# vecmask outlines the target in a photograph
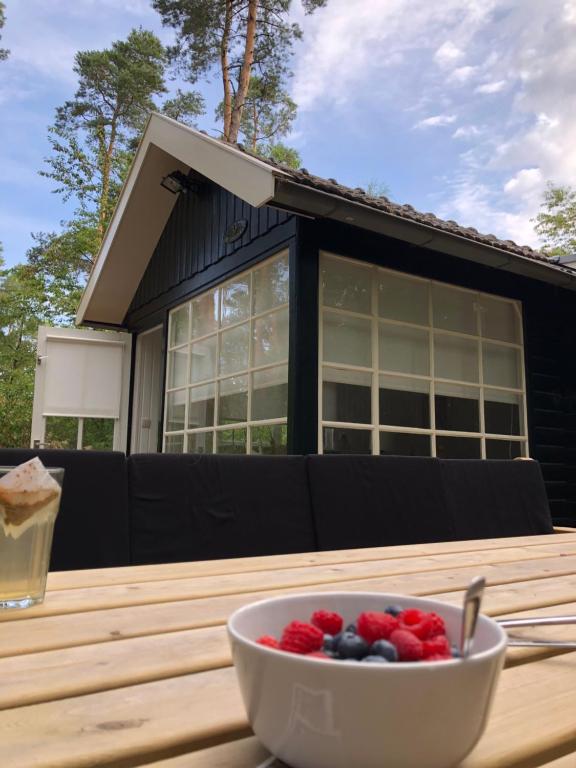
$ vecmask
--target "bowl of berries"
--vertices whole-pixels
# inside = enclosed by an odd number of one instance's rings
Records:
[[[463,609],[431,599],[369,592],[328,592],[292,595],[264,600],[241,608],[228,619],[228,632],[236,673],[250,724],[262,744],[291,768],[454,768],[471,751],[485,728],[506,648],[506,632],[493,620],[480,614],[470,655],[462,659],[458,649]]]

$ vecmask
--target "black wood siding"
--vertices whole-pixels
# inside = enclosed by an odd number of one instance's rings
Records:
[[[204,179],[199,194],[181,194],[175,206],[135,295],[125,320],[125,325],[131,330],[141,330],[151,327],[164,319],[167,309],[214,284],[222,281],[227,276],[288,244],[294,233],[294,217],[286,213],[266,206],[260,209],[254,208],[215,184]],[[229,225],[243,218],[248,224],[243,236],[231,244],[224,243],[224,234]]]
[[[333,222],[319,222],[313,227],[301,225],[298,241],[326,251],[364,260],[397,270],[521,301],[523,307],[529,444],[531,456],[541,463],[553,516],[557,524],[576,525],[576,293],[499,270],[494,269]],[[312,404],[317,403],[317,384],[308,376]],[[313,340],[309,328],[306,344],[317,344],[317,329]],[[308,452],[317,452],[316,443],[312,441],[307,447]],[[311,416],[315,406],[302,409]],[[300,413],[299,418],[306,418],[306,413]]]

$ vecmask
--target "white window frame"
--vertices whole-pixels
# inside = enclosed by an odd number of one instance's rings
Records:
[[[284,256],[288,262],[288,249],[282,249],[273,255],[204,292],[196,295],[171,310],[169,314],[167,351],[165,360],[166,372],[165,401],[164,406],[162,451],[166,451],[167,438],[183,436],[183,453],[188,453],[188,436],[193,434],[212,433],[212,453],[217,453],[217,433],[232,430],[246,430],[246,454],[252,454],[252,430],[257,428],[276,425],[287,426],[287,416],[270,419],[256,420],[249,418],[247,420],[223,425],[218,424],[219,416],[219,387],[221,381],[243,377],[248,378],[247,401],[247,416],[251,416],[252,408],[253,374],[283,366],[288,366],[288,356],[277,361],[256,366],[252,364],[252,330],[254,322],[262,318],[287,310],[289,326],[289,301],[258,313],[253,313],[253,276],[256,271],[272,261]],[[201,336],[192,338],[192,311],[188,311],[188,326],[187,341],[182,344],[170,345],[170,329],[172,315],[183,307],[215,290],[222,292],[227,286],[246,276],[250,276],[250,312],[247,317],[237,322],[223,325],[221,321],[222,311],[221,300],[218,308],[219,320],[217,329]],[[180,349],[186,349],[186,371],[190,370],[190,348],[192,343],[200,342],[215,336],[217,337],[216,356],[216,376],[189,383],[180,387],[168,387],[170,353]],[[248,353],[248,366],[233,373],[220,374],[218,370],[218,362],[220,355],[222,334],[247,323],[249,328]],[[189,393],[192,388],[214,384],[214,425],[188,429]],[[168,405],[168,395],[179,391],[185,391],[184,430],[167,431]]]
[[[428,435],[430,439],[430,455],[436,457],[436,436],[472,438],[480,440],[480,459],[486,459],[486,440],[497,440],[520,443],[520,456],[528,456],[528,439],[524,343],[521,302],[493,294],[472,290],[448,283],[419,277],[407,273],[378,266],[361,260],[321,251],[319,263],[319,293],[318,415],[318,453],[324,453],[323,431],[324,427],[367,431],[371,433],[371,453],[379,456],[381,432]],[[519,343],[508,342],[482,336],[482,326],[479,311],[476,316],[477,334],[471,334],[434,327],[432,289],[428,293],[428,326],[381,317],[378,313],[378,274],[388,274],[416,282],[442,286],[457,291],[511,304],[517,313],[519,333]],[[368,424],[323,420],[323,372],[324,368],[360,372],[371,375],[371,406],[372,422]],[[379,424],[379,375],[427,382],[429,386],[430,428],[421,428]],[[415,374],[379,369],[378,327],[380,322],[429,332],[430,375]],[[371,321],[371,341],[372,367],[367,367],[349,364],[324,362],[323,326],[324,312]],[[371,271],[371,310],[368,314],[324,305],[322,267],[328,261],[341,261]],[[437,384],[462,386],[479,391],[479,432],[472,432],[436,429],[435,418],[435,392]],[[444,335],[477,341],[479,381],[474,382],[434,377],[434,335],[435,331]],[[486,389],[517,395],[523,400],[521,405],[523,435],[505,435],[485,432],[484,393]],[[518,349],[520,359],[520,388],[514,388],[484,384],[482,354],[485,342]]]

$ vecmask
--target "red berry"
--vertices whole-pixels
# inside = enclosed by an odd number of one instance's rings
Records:
[[[397,618],[399,619],[400,623],[408,627],[419,624],[423,619],[426,614],[422,611],[418,609],[406,609],[399,614]]]
[[[321,651],[317,651],[310,653],[306,654],[306,656],[311,657],[323,659],[330,659],[330,657],[326,654]]]
[[[368,611],[360,614],[357,621],[357,628],[358,634],[371,644],[377,640],[384,639],[389,639],[391,633],[399,627],[398,619],[384,612]]]
[[[426,661],[439,661],[450,660],[453,658],[451,654],[436,654],[429,656],[424,659]]]
[[[421,640],[425,640],[445,633],[445,627],[443,619],[435,613],[424,613],[415,609],[411,609],[400,614],[399,618],[400,622],[400,628],[409,630]]]
[[[389,640],[395,645],[398,653],[399,661],[420,661],[423,657],[423,643],[411,631],[404,629],[398,629],[391,633]]]
[[[451,648],[447,638],[443,635],[439,635],[437,636],[422,642],[423,647],[424,659],[427,659],[432,656],[448,654],[451,658]]]
[[[280,643],[280,649],[289,652],[301,654],[307,654],[321,649],[323,645],[324,632],[310,624],[296,620],[289,623],[284,629]]]
[[[325,634],[336,635],[342,630],[343,624],[343,618],[337,613],[324,610],[318,610],[313,613],[311,620],[311,624],[318,628]]]
[[[278,649],[281,647],[277,639],[268,635],[264,635],[256,640],[257,643],[271,648]]]

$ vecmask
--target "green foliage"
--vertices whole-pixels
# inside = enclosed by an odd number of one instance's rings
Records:
[[[296,104],[282,87],[278,73],[274,72],[262,77],[251,77],[240,125],[240,130],[247,143],[254,151],[258,144],[270,143],[284,136],[289,132],[296,115]]]
[[[205,99],[196,91],[184,92],[178,89],[176,95],[172,98],[165,101],[162,108],[163,115],[196,128],[196,119],[205,113]]]
[[[300,168],[302,164],[302,161],[298,151],[279,142],[256,148],[257,152],[263,156],[271,159],[275,162],[282,164],[294,169]]]
[[[5,10],[5,3],[0,0],[0,31],[4,26],[6,21]],[[0,48],[0,61],[5,60],[8,56],[10,52],[6,49]]]
[[[566,186],[556,186],[549,184],[546,190],[541,208],[543,209],[536,217],[535,230],[544,243],[542,251],[551,257],[564,256],[572,256],[576,254],[576,190]]]
[[[376,179],[371,179],[367,184],[366,188],[366,192],[368,196],[373,197],[387,197],[391,194],[388,185]]]

